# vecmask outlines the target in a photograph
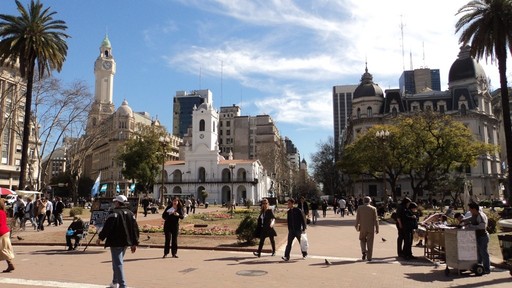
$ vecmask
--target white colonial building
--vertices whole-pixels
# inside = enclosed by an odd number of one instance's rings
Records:
[[[183,199],[192,196],[201,201],[201,191],[205,191],[209,194],[206,200],[210,203],[242,203],[247,200],[255,203],[268,196],[273,182],[259,160],[238,160],[232,159],[232,152],[227,160],[219,154],[218,136],[219,114],[214,110],[211,101],[195,107],[192,115],[191,144],[188,140],[181,148],[179,161],[167,161],[164,166],[163,177],[163,183],[159,183],[154,186],[153,193],[155,199],[159,199],[160,191],[164,191],[164,196],[168,199],[173,196],[179,196]]]

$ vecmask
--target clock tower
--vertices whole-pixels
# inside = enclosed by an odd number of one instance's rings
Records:
[[[217,141],[218,137],[218,114],[213,108],[211,103],[205,102],[198,107],[194,107],[192,116],[193,120],[192,129],[192,150],[195,151],[201,150],[214,152],[216,154],[218,151],[218,145]]]
[[[95,99],[89,114],[88,127],[94,127],[98,125],[106,118],[113,114],[115,110],[113,102],[113,85],[114,75],[116,71],[116,64],[113,57],[111,43],[106,35],[100,46],[100,53],[96,60],[94,65],[95,83]]]

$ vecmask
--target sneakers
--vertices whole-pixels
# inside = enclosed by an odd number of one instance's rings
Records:
[[[119,288],[119,284],[117,283],[112,283],[114,282],[110,283],[109,287],[112,288]]]
[[[289,258],[284,256],[282,258],[283,261],[289,261]]]
[[[259,258],[260,257],[260,253],[256,252],[253,252],[253,255]]]

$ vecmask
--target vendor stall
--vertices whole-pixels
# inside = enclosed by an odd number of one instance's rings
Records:
[[[478,264],[476,235],[475,230],[459,229],[445,229],[444,233],[446,262],[445,274],[449,275],[450,267],[458,270],[459,275],[462,270],[472,270],[478,277],[484,273],[484,265]]]
[[[424,256],[428,259],[434,262],[441,261],[445,261],[445,250],[444,229],[436,227],[428,227],[425,232]]]

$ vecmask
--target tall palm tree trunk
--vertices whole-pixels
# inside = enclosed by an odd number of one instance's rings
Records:
[[[510,204],[512,200],[511,194],[512,184],[512,174],[511,176],[512,168],[512,128],[510,116],[510,107],[507,83],[506,70],[506,65],[507,53],[505,49],[505,45],[497,45],[496,52],[498,60],[498,66],[500,78],[501,96],[501,102],[503,114],[503,124],[505,137],[507,160],[507,187],[505,187],[505,196]]]
[[[22,150],[22,154],[20,166],[20,172],[19,185],[18,189],[25,189],[26,185],[27,171],[28,165],[28,153],[30,138],[31,131],[30,127],[31,115],[31,106],[32,98],[33,82],[34,74],[35,60],[27,62],[30,67],[27,70],[27,80],[25,100],[25,110],[23,127]]]

